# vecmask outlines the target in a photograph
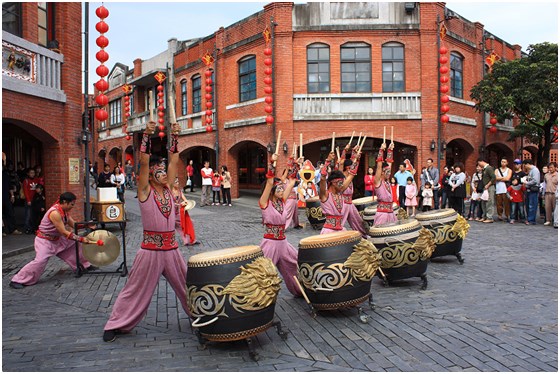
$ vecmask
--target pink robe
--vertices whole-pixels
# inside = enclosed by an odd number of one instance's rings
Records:
[[[391,203],[392,207],[393,199],[391,185],[386,181],[382,181],[378,187],[374,187],[376,196],[377,196],[378,206],[380,202]],[[397,217],[391,207],[391,212],[380,212],[378,208],[374,218],[374,225],[380,225],[386,223],[395,222],[397,221]]]
[[[354,230],[360,232],[363,238],[367,238],[367,233],[364,228],[363,224],[363,220],[358,211],[356,207],[352,202],[353,190],[353,183],[350,183],[349,187],[343,192],[345,215],[347,217],[346,219],[353,231]]]
[[[37,283],[44,271],[50,257],[56,256],[65,261],[75,272],[76,268],[76,254],[75,250],[76,242],[63,237],[58,231],[50,219],[50,215],[55,209],[60,211],[64,224],[67,224],[67,217],[61,209],[57,209],[58,204],[54,204],[46,213],[40,223],[38,230],[52,240],[36,236],[34,241],[34,245],[36,253],[35,259],[26,265],[13,277],[11,281],[29,286]],[[78,243],[80,263],[86,268],[91,265],[83,256],[81,243]]]
[[[292,189],[288,198],[284,205],[286,212],[286,229],[299,226],[298,205],[297,193]]]
[[[324,214],[326,218],[325,225],[329,220],[329,216],[333,216],[341,222],[341,229],[339,230],[334,229],[323,226],[320,234],[324,234],[333,232],[346,231],[344,227],[345,219],[345,212],[344,203],[342,195],[337,195],[339,199],[336,199],[334,194],[328,191],[328,196],[326,201],[324,202],[321,201],[321,207]]]
[[[119,329],[123,333],[131,330],[142,320],[146,313],[161,275],[165,277],[173,289],[185,311],[189,314],[186,297],[186,285],[187,265],[177,246],[175,239],[175,213],[173,197],[170,190],[166,188],[162,197],[155,191],[152,187],[145,202],[139,200],[143,229],[149,231],[172,233],[171,247],[175,246],[175,249],[165,250],[152,250],[141,248],[135,258],[126,284],[119,294],[113,307],[111,315],[103,330]],[[146,239],[142,243],[142,247],[147,247],[147,243]]]
[[[260,245],[265,257],[270,258],[280,272],[289,291],[296,296],[301,296],[301,291],[293,277],[297,275],[297,264],[298,252],[287,240],[284,235],[284,239],[263,238]],[[274,225],[274,227],[284,227],[286,222],[286,217],[287,211],[283,202],[279,201],[278,208],[275,208],[271,200],[269,200],[266,207],[261,207],[262,218],[265,225]]]

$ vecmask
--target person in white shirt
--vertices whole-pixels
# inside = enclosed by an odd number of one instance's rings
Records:
[[[509,186],[513,171],[507,166],[508,162],[506,158],[502,158],[500,162],[500,167],[495,169],[496,181],[496,212],[498,216],[498,220],[508,222],[510,215],[510,204],[509,200],[507,196],[507,188]],[[502,218],[502,214],[505,216]]]
[[[119,166],[114,167],[114,172],[115,173],[111,174],[110,180],[111,184],[117,188],[117,194],[120,201],[124,203],[124,194],[125,176],[121,171]]]
[[[209,166],[209,162],[205,160],[204,166],[201,170],[202,182],[202,187],[201,202],[200,206],[202,207],[206,205],[210,205],[210,197],[212,193],[212,182],[213,170]]]

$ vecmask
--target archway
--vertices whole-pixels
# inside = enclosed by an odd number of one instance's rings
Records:
[[[107,149],[103,148],[98,152],[97,158],[98,156],[98,172],[100,173],[103,169],[104,165],[106,162],[106,157],[107,155],[106,150]]]
[[[109,155],[112,160],[112,162],[107,162],[111,165],[111,169],[112,169],[116,166],[117,166],[118,161],[119,163],[120,161],[122,166],[122,149],[119,147],[115,147],[110,150]]]
[[[523,148],[523,151],[522,160],[526,159],[530,159],[536,162],[537,159],[538,149],[536,146],[527,146]]]
[[[455,139],[446,144],[445,165],[443,166],[451,166],[459,162],[463,164],[463,165],[467,165],[467,161],[472,154],[473,154],[474,148],[470,143],[463,139]]]
[[[230,153],[234,155],[234,157],[237,161],[237,167],[235,171],[237,175],[237,182],[239,190],[260,190],[262,184],[266,178],[265,176],[267,171],[267,151],[265,147],[258,143],[253,141],[244,141],[237,144],[230,149]]]
[[[199,147],[188,148],[180,153],[180,158],[185,166],[188,165],[189,161],[193,159],[193,163],[194,173],[193,178],[194,186],[199,188],[202,184],[202,179],[200,171],[204,166],[204,162],[207,161],[210,163],[210,167],[214,170],[218,169],[218,165],[216,165],[216,155],[215,150],[208,147],[199,146]]]
[[[500,160],[505,157],[508,161],[508,164],[511,165],[513,164],[513,151],[506,145],[502,143],[493,143],[486,147],[488,158],[488,162],[491,166],[496,167],[500,165]]]

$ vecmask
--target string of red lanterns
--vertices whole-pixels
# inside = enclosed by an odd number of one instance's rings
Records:
[[[165,135],[165,128],[164,121],[165,111],[164,113],[165,108],[163,104],[164,102],[164,94],[163,89],[164,91],[163,83],[167,77],[161,72],[157,72],[154,77],[158,81],[157,92],[158,90],[157,97],[158,97],[157,102],[157,109],[158,109],[157,113],[159,118],[157,119],[159,132],[158,135],[162,140]]]
[[[130,140],[131,136],[127,131],[128,118],[130,117],[130,94],[132,91],[132,86],[125,84],[122,88],[125,93],[125,95],[123,98],[124,102],[125,116],[125,122],[123,126],[123,132],[126,133],[126,137],[125,135],[126,140]]]
[[[266,104],[264,109],[267,114],[265,120],[268,125],[272,125],[275,120],[272,114],[274,110],[273,105],[273,97],[271,96],[273,92],[272,85],[273,81],[272,76],[273,71],[272,66],[273,62],[272,57],[272,50],[270,46],[271,36],[270,30],[267,25],[263,32],[263,36],[265,40],[265,48],[263,52],[265,56],[264,61],[265,68],[264,69],[265,77],[263,81],[265,85],[264,91],[267,96],[265,96],[265,104]]]
[[[206,105],[205,116],[206,132],[210,133],[214,130],[212,126],[213,120],[212,116],[213,114],[212,109],[213,105],[212,98],[213,89],[212,84],[213,84],[212,77],[213,73],[212,72],[211,66],[214,62],[214,58],[208,50],[205,55],[201,59],[208,69],[204,72],[205,78],[205,107]]]
[[[495,114],[491,112],[488,114],[490,115],[490,119],[489,121],[491,125],[491,126],[489,129],[490,132],[494,134],[495,133],[498,131],[496,125],[498,122],[498,121]]]
[[[440,93],[442,94],[440,98],[441,105],[440,107],[441,115],[440,119],[441,123],[445,124],[449,122],[449,116],[445,113],[449,112],[450,108],[448,104],[449,102],[449,97],[447,94],[449,91],[449,85],[448,87],[449,79],[449,67],[446,65],[449,63],[449,59],[447,56],[448,50],[445,46],[441,46],[439,50],[440,57],[439,58],[440,86]]]
[[[109,16],[109,11],[102,5],[96,9],[96,15],[101,19],[96,25],[96,29],[101,35],[96,40],[96,45],[102,49],[96,53],[96,58],[101,64],[96,69],[96,73],[101,79],[95,83],[95,87],[99,92],[95,99],[96,103],[100,106],[96,111],[95,116],[98,121],[105,121],[108,117],[108,112],[104,109],[108,102],[108,98],[104,93],[108,88],[108,82],[104,79],[109,73],[109,69],[103,64],[109,59],[109,55],[105,50],[109,43],[109,39],[103,35],[109,30],[109,27],[104,20]]]

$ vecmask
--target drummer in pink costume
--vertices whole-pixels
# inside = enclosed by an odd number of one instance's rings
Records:
[[[75,205],[76,197],[73,193],[69,192],[62,193],[58,200],[45,214],[41,221],[35,237],[34,245],[36,253],[35,259],[23,267],[12,279],[9,285],[13,288],[20,289],[37,283],[45,269],[50,257],[56,256],[63,260],[74,270],[76,270],[76,256],[75,247],[78,241],[80,261],[88,271],[94,269],[87,260],[83,257],[81,243],[96,243],[73,233],[74,222],[68,213]]]
[[[394,143],[390,144],[387,153],[386,164],[384,161],[384,152],[386,148],[386,144],[382,143],[376,160],[377,164],[374,180],[374,188],[378,203],[377,210],[374,220],[374,226],[397,221],[397,217],[393,209],[393,199],[391,186],[389,182],[391,175],[391,166],[393,162],[393,153]]]
[[[287,217],[286,224],[286,229],[293,227],[296,229],[300,229],[304,227],[299,224],[298,203],[298,195],[295,188],[291,187],[289,195],[285,202],[286,216]],[[290,180],[283,178],[284,182],[284,188],[287,189],[287,186]],[[293,162],[293,157],[290,157],[290,162]],[[301,168],[301,165],[298,166]]]
[[[175,238],[175,216],[174,201],[171,191],[170,181],[174,181],[177,174],[178,152],[178,134],[181,128],[176,123],[172,125],[172,130],[168,172],[160,157],[154,156],[150,157],[151,137],[155,130],[156,123],[151,121],[147,124],[140,147],[140,170],[138,186],[138,199],[140,207],[143,230],[143,240],[140,249],[135,257],[127,283],[120,293],[113,307],[112,313],[104,329],[103,340],[107,342],[114,341],[118,333],[129,332],[140,322],[145,315],[158,282],[162,274],[170,284],[184,309],[189,314],[186,299],[186,283],[187,265],[178,248],[178,244]]]
[[[301,292],[294,278],[297,274],[297,259],[298,255],[297,251],[287,240],[284,233],[285,229],[287,211],[285,202],[296,181],[296,176],[298,169],[298,165],[292,161],[289,165],[288,176],[288,182],[285,188],[280,178],[275,178],[275,168],[273,164],[269,165],[269,170],[266,175],[267,179],[261,196],[259,201],[259,205],[261,209],[263,223],[266,227],[264,237],[260,244],[265,257],[269,258],[277,267],[282,276],[289,291],[296,296],[301,296]],[[278,154],[273,154],[271,159],[274,163],[278,159]]]
[[[344,225],[347,216],[347,212],[343,199],[342,192],[347,189],[357,172],[359,160],[359,154],[348,170],[348,176],[346,176],[340,171],[336,170],[331,172],[327,181],[328,167],[333,162],[335,157],[334,152],[330,152],[325,163],[321,169],[320,191],[319,193],[322,211],[326,218],[321,234],[345,230]]]
[[[354,190],[352,181],[347,188],[343,192],[344,208],[346,212],[347,221],[352,229],[353,230],[360,232],[363,238],[367,238],[367,233],[363,225],[363,220],[352,200]],[[340,168],[343,172],[344,176],[346,177],[350,174],[349,171],[356,159],[357,155],[357,144],[352,151],[352,155],[350,159],[346,159],[346,154],[350,149],[350,144],[348,144],[342,152],[339,162]]]

